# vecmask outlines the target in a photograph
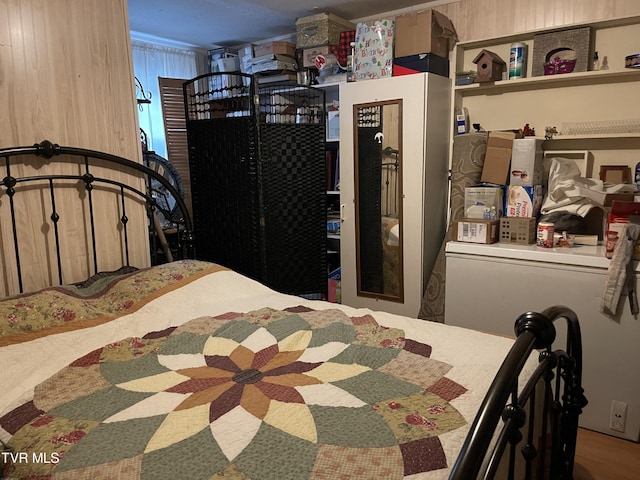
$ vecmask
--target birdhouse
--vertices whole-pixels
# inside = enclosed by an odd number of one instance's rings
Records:
[[[483,48],[473,61],[477,66],[477,73],[476,82],[480,83],[483,82],[489,82],[498,80],[502,80],[502,75],[505,68],[506,64],[498,55]]]

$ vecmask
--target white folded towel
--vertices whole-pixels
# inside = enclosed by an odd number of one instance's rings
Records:
[[[635,286],[635,276],[633,266],[633,256],[634,246],[640,234],[640,225],[632,224],[626,224],[619,234],[610,263],[601,304],[601,313],[611,317],[615,316],[621,294],[624,292],[629,296],[631,312],[636,317],[639,312],[638,303]]]

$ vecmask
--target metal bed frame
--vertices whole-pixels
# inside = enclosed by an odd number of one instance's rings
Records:
[[[582,352],[580,326],[575,313],[566,307],[552,307],[540,313],[527,313],[518,318],[515,325],[516,341],[498,372],[475,418],[450,476],[451,480],[468,480],[478,478],[545,478],[570,480],[572,476],[579,416],[587,403],[581,383],[582,367]],[[192,222],[183,199],[171,183],[160,174],[144,165],[114,155],[78,148],[62,147],[47,140],[33,146],[0,149],[0,158],[4,163],[5,175],[0,181],[0,202],[8,201],[15,253],[21,293],[23,288],[14,197],[20,194],[22,184],[34,182],[51,193],[51,217],[53,224],[59,283],[63,283],[60,249],[61,239],[58,230],[58,223],[62,218],[56,207],[56,188],[60,183],[74,181],[87,192],[86,199],[89,216],[94,273],[98,273],[92,191],[96,185],[105,184],[118,191],[122,203],[119,221],[123,231],[127,267],[129,262],[127,225],[128,221],[124,199],[126,195],[139,198],[146,206],[152,236],[156,206],[151,180],[158,182],[174,196],[183,218],[175,225],[179,233],[179,257],[195,259]],[[19,178],[12,176],[11,170],[21,157],[28,157],[47,163],[75,161],[85,172],[75,175],[35,175]],[[94,175],[92,169],[95,164],[120,171],[137,172],[145,181],[145,191],[123,183]],[[538,369],[522,390],[518,391],[518,378],[533,350],[540,350]],[[565,320],[567,329],[565,349],[553,350],[557,325],[561,319]]]
[[[516,341],[495,377],[470,429],[449,479],[458,480],[504,478],[572,480],[579,416],[587,403],[581,383],[582,373],[582,349],[580,325],[576,314],[565,306],[554,306],[539,313],[529,312],[522,315],[515,322]],[[526,360],[533,350],[540,350],[538,367],[523,389],[518,393],[518,378]],[[566,346],[564,350],[551,350],[557,335],[555,325],[560,319],[565,319],[567,328]],[[503,424],[495,440],[494,433],[501,420]],[[518,457],[518,446],[525,439]],[[543,399],[536,399],[541,392]],[[507,465],[500,462],[506,459]]]
[[[192,222],[182,196],[170,182],[160,174],[145,165],[114,155],[87,149],[60,146],[46,140],[32,146],[28,146],[0,149],[0,159],[4,164],[4,176],[0,181],[0,189],[8,198],[15,254],[18,283],[20,294],[24,291],[20,258],[21,250],[18,240],[16,210],[13,202],[20,191],[19,185],[48,182],[52,210],[50,215],[53,225],[58,280],[61,285],[63,280],[60,252],[61,240],[58,227],[61,217],[56,205],[56,188],[63,182],[76,181],[85,187],[89,216],[94,273],[98,273],[97,244],[95,224],[93,190],[98,185],[109,185],[119,191],[122,211],[119,221],[123,231],[125,259],[126,266],[130,268],[129,251],[128,219],[125,203],[125,195],[133,196],[145,204],[151,233],[151,263],[158,263],[157,254],[156,239],[163,234],[158,229],[156,213],[157,203],[152,186],[152,180],[162,185],[174,198],[181,213],[180,218],[173,226],[178,233],[176,249],[177,258],[192,258],[195,252],[193,251]],[[65,174],[34,175],[17,178],[13,176],[11,170],[22,159],[30,156],[41,160],[43,165],[58,162],[80,162],[85,173],[75,175]],[[98,165],[114,170],[138,172],[145,181],[146,186],[144,191],[118,181],[94,175],[92,168]]]

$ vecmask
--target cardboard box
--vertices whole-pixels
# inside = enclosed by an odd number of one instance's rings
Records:
[[[497,217],[503,216],[504,202],[504,187],[471,186],[465,187],[464,204],[464,212],[465,218],[486,218],[484,213],[488,210],[489,214],[493,208]]]
[[[258,57],[271,54],[282,55],[290,57],[295,57],[295,53],[296,47],[293,43],[281,41],[275,41],[262,44],[254,45],[254,57]]]
[[[505,216],[510,217],[536,217],[539,212],[543,198],[543,188],[541,185],[533,186],[515,186],[511,185],[507,187],[505,211]]]
[[[432,53],[423,53],[421,54],[411,55],[403,57],[395,57],[393,61],[393,76],[399,76],[424,72],[434,73],[442,76],[449,77],[449,60]]]
[[[549,182],[544,178],[543,155],[542,145],[545,140],[529,137],[528,138],[514,139],[511,160],[509,183],[511,185],[524,185],[528,186],[541,185],[545,185]]]
[[[316,56],[321,55],[327,55],[331,54],[331,46],[319,46],[317,47],[309,48],[303,50],[303,67],[308,68],[316,68],[315,60]]]
[[[351,31],[356,29],[356,25],[349,21],[331,13],[321,13],[303,17],[296,20],[296,44],[297,48],[308,48],[326,45],[338,45],[340,38],[340,33],[344,31]]]
[[[499,185],[508,185],[509,170],[513,146],[513,140],[519,136],[514,132],[507,132],[493,131],[489,133],[484,163],[481,176],[481,182]]]
[[[499,220],[479,219],[463,219],[452,222],[452,240],[462,242],[486,244],[496,243],[498,240],[499,224]]]
[[[499,243],[507,243],[527,245],[536,243],[536,218],[530,217],[504,217],[500,219],[499,238]]]
[[[414,12],[395,17],[395,57],[402,57],[424,53],[432,53],[448,59],[450,47],[457,41],[457,34],[451,20],[443,14],[431,9]]]

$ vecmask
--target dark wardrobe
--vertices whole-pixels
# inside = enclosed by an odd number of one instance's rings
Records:
[[[275,84],[257,85],[257,77],[236,73],[209,73],[184,82],[184,95],[191,181],[195,252],[196,258],[220,264],[261,282],[277,291],[298,295],[325,296],[327,291],[325,133],[324,91],[306,86]]]

